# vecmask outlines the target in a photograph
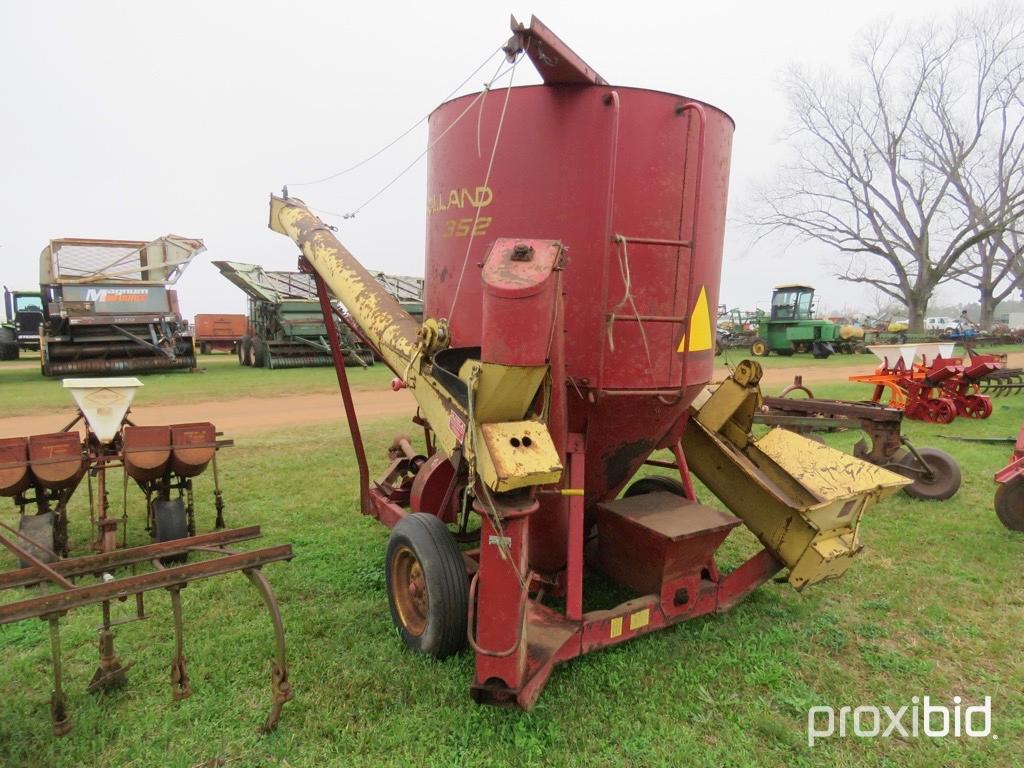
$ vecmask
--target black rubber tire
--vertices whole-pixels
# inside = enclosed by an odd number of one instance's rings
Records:
[[[751,343],[750,351],[752,355],[757,357],[768,356],[770,351],[766,341],[762,339],[758,339]]]
[[[386,584],[392,620],[404,644],[414,651],[427,654],[439,659],[458,653],[467,643],[468,585],[463,558],[452,534],[439,518],[427,513],[414,513],[406,516],[393,528],[389,539],[385,561]],[[419,634],[414,634],[408,630],[403,622],[397,605],[393,580],[393,562],[403,550],[411,550],[422,570],[427,593],[427,613],[425,626]]]
[[[632,483],[623,494],[624,498],[656,492],[668,492],[685,497],[685,490],[680,478],[657,475],[643,478]]]
[[[241,365],[246,366],[250,366],[250,357],[251,337],[245,335],[238,344],[238,358]]]
[[[4,326],[0,328],[0,360],[17,360],[20,352],[17,342],[17,337],[13,328]]]
[[[157,542],[165,542],[183,538],[189,535],[186,509],[182,499],[173,499],[168,501],[158,500],[153,500],[153,528],[151,532],[152,538]],[[189,553],[182,554],[161,558],[161,563],[182,563],[187,561]]]
[[[267,366],[267,348],[265,342],[259,337],[253,337],[250,341],[250,365],[254,367],[262,368]]]
[[[1024,533],[1024,477],[1018,477],[999,485],[995,495],[994,505],[997,516],[1001,522],[1007,529]]]
[[[945,500],[951,498],[959,490],[962,480],[960,466],[954,457],[942,450],[925,447],[916,450],[933,471],[935,477],[930,481],[913,471],[918,465],[914,456],[908,451],[898,460],[897,465],[889,468],[896,472],[914,480],[913,484],[903,487],[904,492],[910,497],[923,500]],[[901,471],[900,467],[906,467],[908,471]]]
[[[788,357],[793,356],[795,350],[791,349],[785,350],[776,350],[776,354],[783,357]]]

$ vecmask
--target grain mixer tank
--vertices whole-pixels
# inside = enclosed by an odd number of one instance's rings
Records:
[[[612,86],[568,51],[550,57],[560,65],[546,64],[542,47],[526,47],[545,84],[512,89],[503,117],[501,91],[487,101],[479,116],[482,152],[477,152],[478,117],[459,119],[476,95],[463,96],[438,107],[429,118],[426,278],[426,317],[449,318],[453,348],[481,346],[483,289],[478,266],[496,237],[557,238],[566,248],[567,268],[562,274],[565,308],[565,420],[554,440],[564,446],[567,431],[587,433],[586,488],[588,505],[615,495],[656,447],[672,443],[680,420],[696,393],[711,379],[714,362],[714,309],[718,303],[733,124],[726,112],[686,96],[639,88]],[[564,515],[553,514],[545,525],[535,525],[531,550],[544,568],[563,565],[564,546],[549,546],[548,526],[564,528]],[[488,179],[489,150],[497,145]]]

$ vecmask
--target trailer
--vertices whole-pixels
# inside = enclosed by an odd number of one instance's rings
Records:
[[[140,372],[156,370],[191,369],[196,365],[192,333],[178,308],[177,293],[171,288],[193,257],[206,249],[201,240],[169,235],[148,241],[70,238],[51,240],[40,254],[40,281],[44,302],[40,339],[41,365],[43,376]]]
[[[248,322],[247,316],[243,314],[197,314],[194,319],[194,327],[195,342],[199,347],[201,354],[209,354],[216,351],[237,354],[239,345],[247,334]]]
[[[733,121],[724,111],[689,97],[641,88],[611,86],[535,17],[528,26],[515,21],[504,54],[512,62],[530,57],[543,82],[514,89],[515,119],[507,121],[491,101],[470,120],[459,120],[482,95],[465,95],[440,105],[429,117],[426,288],[422,323],[406,312],[304,202],[284,194],[271,197],[269,227],[297,244],[315,280],[322,313],[330,319],[336,297],[418,405],[411,421],[423,429],[422,449],[403,434],[394,439],[387,468],[372,482],[338,335],[326,324],[359,469],[359,508],[391,529],[383,570],[393,623],[408,649],[440,658],[471,648],[475,666],[470,691],[476,702],[532,707],[557,664],[697,617],[724,612],[778,575],[798,591],[843,575],[862,550],[861,520],[874,503],[912,480],[779,428],[755,438],[751,419],[763,404],[760,364],[743,360],[728,379],[714,388],[714,310],[718,302]],[[718,567],[716,551],[740,524],[753,531],[762,548],[732,570]],[[697,500],[690,472],[730,511]],[[477,139],[501,132],[500,149],[477,153]],[[606,586],[585,595],[584,562]],[[674,476],[636,477],[649,466],[668,469]],[[283,135],[280,141],[302,147],[300,135]]]

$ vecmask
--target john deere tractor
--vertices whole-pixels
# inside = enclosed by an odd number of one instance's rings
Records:
[[[827,320],[814,318],[814,288],[806,285],[791,284],[776,286],[773,291],[770,313],[760,318],[757,338],[751,344],[751,353],[756,356],[765,356],[771,353],[788,356],[798,352],[810,351],[816,359],[825,359],[836,351],[854,352],[863,337],[863,330],[854,326],[840,326]]]

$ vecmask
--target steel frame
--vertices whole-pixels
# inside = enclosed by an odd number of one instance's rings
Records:
[[[92,691],[120,687],[126,683],[125,673],[131,664],[122,664],[114,651],[113,625],[146,618],[143,594],[161,588],[170,592],[175,630],[175,648],[171,665],[172,696],[177,701],[192,693],[184,654],[183,623],[180,590],[190,583],[215,576],[241,571],[259,592],[272,619],[276,650],[271,677],[272,707],[262,727],[265,732],[276,727],[283,705],[293,696],[289,679],[283,623],[275,594],[260,569],[267,564],[292,558],[292,548],[287,544],[240,552],[231,551],[227,545],[258,538],[261,534],[259,526],[230,529],[170,541],[44,563],[10,536],[0,533],[0,543],[29,565],[0,574],[0,591],[46,584],[55,590],[0,605],[0,625],[36,618],[49,622],[54,684],[50,702],[51,718],[54,734],[60,736],[70,732],[72,724],[64,691],[59,624],[60,618],[71,610],[97,604],[102,605],[103,623],[99,631],[100,664],[88,688]],[[111,620],[111,601],[136,597],[136,616],[116,621]],[[174,556],[187,556],[194,553],[213,554],[211,558],[166,568],[162,561]],[[155,568],[151,571],[114,578],[110,572],[148,562]],[[94,584],[75,583],[93,576],[100,577]],[[17,538],[21,535],[3,527]]]

